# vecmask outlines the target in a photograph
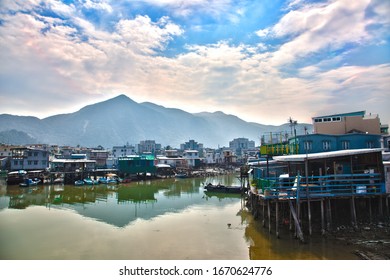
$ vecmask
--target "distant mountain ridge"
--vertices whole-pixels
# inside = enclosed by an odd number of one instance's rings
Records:
[[[34,117],[18,116],[7,114],[0,114],[0,137],[0,141],[11,144],[34,144],[30,143],[19,143],[23,140],[28,141],[35,141],[39,143],[76,146],[77,145],[92,147],[100,145],[106,148],[110,148],[115,145],[136,144],[143,140],[154,140],[164,146],[168,145],[179,148],[180,144],[192,139],[202,144],[206,147],[215,148],[219,146],[229,146],[229,142],[236,138],[247,138],[259,145],[261,135],[268,132],[290,131],[289,123],[279,126],[265,125],[244,121],[236,116],[225,114],[219,111],[213,113],[205,112],[192,114],[179,109],[165,107],[148,102],[137,103],[125,95],[120,95],[109,100],[86,106],[74,113],[56,115],[42,119]],[[297,134],[302,134],[304,125],[311,130],[311,124],[297,124]],[[20,135],[25,135],[21,140]]]

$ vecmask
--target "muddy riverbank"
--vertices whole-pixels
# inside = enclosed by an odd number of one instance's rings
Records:
[[[326,238],[331,238],[342,244],[354,247],[354,252],[360,259],[367,260],[390,260],[390,222],[388,219],[386,222],[366,223],[359,224],[357,229],[351,226],[340,226],[326,235]]]

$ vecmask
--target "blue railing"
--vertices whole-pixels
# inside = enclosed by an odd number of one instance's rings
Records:
[[[278,178],[263,178],[258,180],[258,187],[261,191],[266,199],[277,198],[295,199],[300,198],[340,197],[351,196],[362,196],[384,194],[385,192],[385,184],[382,175],[378,173],[363,174],[346,174],[319,176],[311,176],[307,178],[303,176],[299,176]]]

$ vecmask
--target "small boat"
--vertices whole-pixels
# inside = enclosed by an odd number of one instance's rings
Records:
[[[84,185],[84,181],[82,180],[79,180],[75,181],[74,185],[75,183],[75,186],[79,186]]]
[[[86,178],[83,180],[85,184],[90,185],[94,185],[99,183],[97,181],[90,178]]]
[[[245,188],[243,188],[240,186],[226,186],[218,184],[219,185],[214,185],[210,183],[203,188],[209,192],[213,192],[228,193],[241,193],[245,191]]]
[[[185,173],[176,173],[175,176],[177,178],[186,178],[189,176]]]
[[[19,184],[20,187],[27,187],[34,186],[39,185],[37,184],[41,181],[38,179],[28,179],[30,178],[26,179],[25,180],[24,182]]]
[[[128,183],[132,182],[132,179],[130,178],[123,178],[121,181],[121,183]]]
[[[12,171],[7,174],[7,176],[6,181],[8,185],[16,185],[25,183],[26,179],[28,179],[27,175],[27,171],[23,170],[18,170],[20,171]]]
[[[106,177],[102,177],[98,179],[98,182],[102,184],[114,184],[122,182],[122,179],[120,178],[115,174],[107,174]]]

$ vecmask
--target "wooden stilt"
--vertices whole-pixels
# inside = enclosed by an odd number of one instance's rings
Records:
[[[292,203],[290,199],[289,201],[290,211],[294,219],[295,223],[296,231],[297,231],[297,235],[300,239],[303,243],[304,242],[304,238],[302,230],[301,230],[299,221]]]
[[[268,225],[269,233],[271,233],[271,212],[270,205],[270,201],[268,198],[267,203],[268,219]]]
[[[325,233],[325,221],[324,217],[325,219],[324,210],[324,200],[322,199],[320,200],[321,212],[321,234],[324,235]]]
[[[369,208],[368,206],[369,210],[369,218],[371,224],[372,222],[372,202],[371,204],[372,200],[371,202],[371,197],[368,198],[368,202],[369,206],[368,204]]]
[[[382,196],[380,196],[378,197],[379,201],[379,206],[378,204],[379,210],[378,208],[380,218],[382,219],[384,215],[383,214],[383,203]]]
[[[331,216],[331,203],[330,199],[328,199],[326,200],[327,204],[326,206],[327,220],[327,230],[330,231],[331,229],[331,223],[332,225]]]
[[[307,205],[308,209],[308,213],[309,227],[309,235],[312,235],[312,231],[311,216],[311,207],[310,200],[309,198]]]
[[[279,238],[279,206],[278,199],[276,199],[275,207],[276,207],[275,211],[276,217],[276,237]]]
[[[263,223],[263,227],[265,227],[265,202],[263,199],[262,208],[263,220],[262,225]]]
[[[355,198],[356,197],[352,196],[351,201],[351,212],[352,226],[355,228],[357,228],[357,220],[356,215],[355,202]]]

